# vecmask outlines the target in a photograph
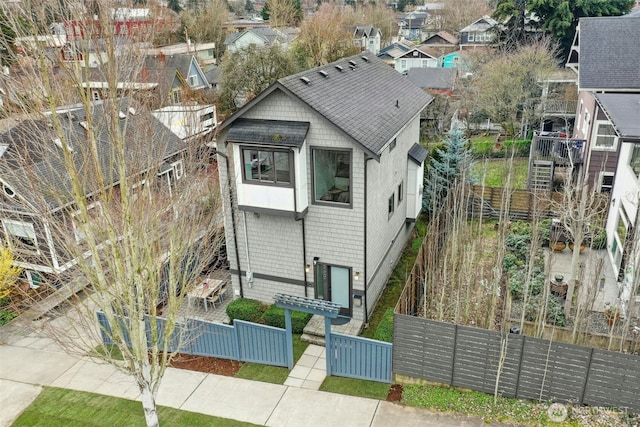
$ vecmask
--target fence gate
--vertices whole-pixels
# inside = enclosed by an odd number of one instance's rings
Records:
[[[327,342],[326,358],[331,367],[330,372],[335,375],[387,383],[391,383],[392,349],[392,344],[385,342],[355,336],[332,333]]]

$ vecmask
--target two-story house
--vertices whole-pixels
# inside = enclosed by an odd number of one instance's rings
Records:
[[[0,230],[2,237],[16,258],[15,264],[23,269],[24,279],[35,289],[45,280],[52,285],[65,272],[74,268],[76,256],[86,256],[80,252],[69,252],[69,244],[60,243],[74,238],[80,251],[85,236],[78,225],[79,213],[74,203],[71,181],[64,162],[73,161],[77,170],[87,170],[82,190],[91,201],[88,207],[90,217],[99,222],[104,205],[92,198],[97,191],[118,186],[118,174],[114,171],[116,162],[106,126],[115,125],[107,123],[105,110],[111,106],[111,101],[94,101],[92,105],[93,124],[97,127],[89,130],[85,109],[77,105],[57,109],[57,115],[64,137],[59,136],[52,125],[52,118],[26,119],[0,135]],[[182,141],[150,114],[128,99],[117,100],[119,122],[116,126],[127,127],[126,138],[127,156],[134,158],[142,151],[150,155],[142,169],[128,171],[137,182],[135,186],[141,191],[157,177],[159,185],[173,185],[186,174],[183,158],[184,145]],[[102,176],[111,180],[101,183],[92,178],[91,167],[102,167]],[[140,150],[141,144],[154,149]],[[97,159],[96,164],[89,165],[89,159]],[[65,154],[71,157],[65,161]]]
[[[490,46],[494,40],[494,33],[490,30],[499,23],[493,19],[486,15],[460,30],[460,49],[464,50]]]
[[[281,46],[283,50],[286,50],[290,41],[288,35],[278,30],[267,27],[258,27],[239,32],[235,32],[228,35],[225,40],[224,43],[226,51],[234,52],[253,46],[260,48],[276,45]]]
[[[380,50],[382,34],[380,29],[369,25],[359,25],[354,28],[352,32],[353,34],[353,40],[354,46],[358,47],[362,51],[366,51],[370,52],[374,55],[377,55]]]
[[[421,210],[424,161],[428,153],[419,144],[420,114],[433,99],[374,55],[360,54],[280,79],[221,124],[217,144],[221,191],[224,201],[226,243],[235,295],[271,302],[276,292],[332,301],[340,305],[342,316],[366,322],[413,228],[413,224]]]

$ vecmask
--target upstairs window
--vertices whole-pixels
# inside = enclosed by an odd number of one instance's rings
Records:
[[[395,194],[393,194],[389,197],[388,202],[388,218],[391,218],[394,212],[395,208]]]
[[[636,176],[640,177],[640,143],[635,143],[633,146],[630,161],[630,165],[633,171],[636,175]]]
[[[595,144],[595,148],[602,149],[615,149],[616,135],[615,131],[613,127],[610,123],[606,122],[598,122],[596,127]]]
[[[25,222],[5,219],[3,222],[7,238],[12,248],[23,253],[35,254],[39,254],[38,244],[33,224]]]
[[[252,184],[263,184],[272,185],[291,186],[292,181],[293,163],[292,155],[289,151],[280,149],[260,148],[245,148],[242,148],[242,155],[244,167],[243,173],[244,182]]]
[[[342,205],[350,205],[352,198],[351,194],[352,182],[351,158],[352,154],[350,150],[312,149],[313,183],[313,200],[317,203],[322,203]]]

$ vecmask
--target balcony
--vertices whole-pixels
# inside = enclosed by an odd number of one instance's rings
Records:
[[[586,141],[572,138],[562,137],[557,133],[547,133],[545,134],[538,134],[534,135],[531,146],[530,157],[532,161],[551,161],[557,166],[564,166],[575,165],[583,163]]]
[[[546,99],[541,103],[537,105],[538,113],[545,117],[554,116],[558,117],[562,117],[575,116],[577,107],[577,101],[573,100],[566,100]]]

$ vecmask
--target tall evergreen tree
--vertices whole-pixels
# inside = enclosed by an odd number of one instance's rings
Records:
[[[429,165],[425,173],[424,185],[423,208],[426,212],[434,212],[440,209],[443,205],[450,188],[452,187],[456,180],[460,180],[467,176],[470,170],[472,161],[471,154],[468,148],[468,142],[458,122],[454,119],[453,126],[444,142],[444,149],[436,148],[434,155],[431,156]]]

